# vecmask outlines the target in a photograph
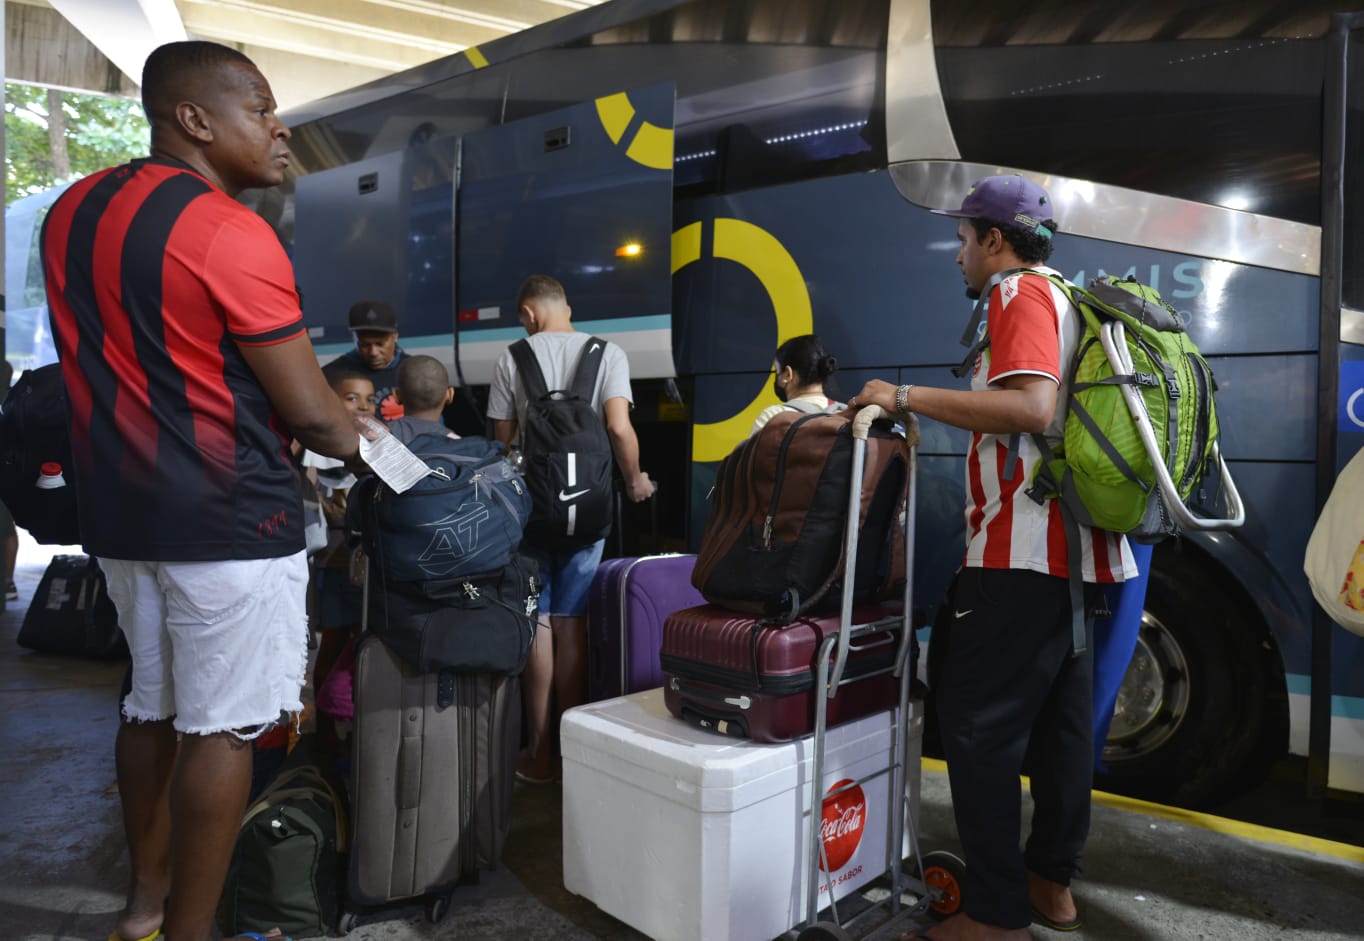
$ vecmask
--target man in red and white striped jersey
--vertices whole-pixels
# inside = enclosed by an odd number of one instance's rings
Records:
[[[848,402],[851,408],[874,404],[905,415],[914,412],[973,432],[966,466],[966,553],[947,600],[950,632],[934,634],[934,645],[949,641],[935,692],[958,829],[967,861],[962,912],[920,936],[936,940],[1029,938],[1030,921],[1065,931],[1081,926],[1069,887],[1087,837],[1092,763],[1091,656],[1074,648],[1066,530],[1057,501],[1036,502],[1026,492],[1041,454],[1030,436],[1036,432],[1060,443],[1068,378],[1061,367],[1071,361],[1081,326],[1063,293],[1035,272],[1057,273],[1046,266],[1057,229],[1047,191],[1031,181],[1013,174],[977,180],[958,209],[937,212],[958,218],[959,264],[969,296],[987,302],[985,341],[978,343],[969,391],[871,381]],[[1124,536],[1080,527],[1081,570],[1088,589],[1136,575]],[[1031,773],[1035,811],[1025,850],[1020,851],[1020,772]]]
[[[215,935],[214,914],[245,807],[252,771],[252,739],[301,707],[300,692],[307,662],[306,563],[299,473],[290,456],[291,437],[318,453],[358,463],[358,433],[321,374],[303,323],[291,264],[270,226],[234,198],[242,189],[278,185],[289,167],[288,128],[277,118],[270,86],[248,58],[230,48],[207,42],[178,42],[153,50],[144,67],[141,95],[151,127],[151,156],[79,180],[54,203],[44,223],[42,246],[51,321],[71,405],[72,450],[82,543],[100,562],[132,655],[132,677],[115,746],[119,789],[131,861],[131,886],[111,939],[206,941]]]

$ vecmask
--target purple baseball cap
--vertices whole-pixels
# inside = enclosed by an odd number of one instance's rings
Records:
[[[988,176],[973,183],[958,210],[931,210],[936,214],[961,218],[982,218],[1001,225],[1011,225],[1049,238],[1054,234],[1051,228],[1042,223],[1053,219],[1052,204],[1049,196],[1043,187],[1019,175]]]

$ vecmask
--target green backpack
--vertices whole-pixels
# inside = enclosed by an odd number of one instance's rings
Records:
[[[1125,389],[1134,390],[1144,404],[1153,443],[1181,505],[1191,501],[1214,462],[1219,431],[1214,396],[1216,386],[1212,371],[1182,326],[1177,313],[1152,288],[1134,280],[1105,275],[1080,288],[1052,275],[1047,277],[1072,299],[1085,325],[1068,371],[1070,384],[1061,450],[1053,453],[1041,435],[1033,435],[1044,456],[1034,480],[1033,497],[1059,497],[1081,524],[1125,534],[1142,542],[1155,542],[1177,532],[1180,523],[1162,495],[1161,474],[1125,398]],[[1131,367],[1118,373],[1105,346],[1105,339]]]
[[[1069,384],[1062,444],[1055,450],[1041,433],[1031,435],[1042,456],[1027,494],[1038,503],[1059,498],[1067,536],[1074,651],[1079,654],[1086,646],[1079,526],[1085,525],[1124,534],[1143,542],[1156,542],[1184,528],[1231,529],[1244,522],[1244,508],[1217,445],[1219,431],[1214,400],[1216,385],[1210,368],[1184,330],[1177,314],[1154,289],[1133,279],[1100,276],[1083,289],[1053,275],[1030,269],[1010,269],[997,273],[985,287],[962,342],[972,347],[954,374],[965,376],[989,338],[978,330],[986,300],[997,282],[1018,272],[1042,275],[1062,290],[1078,310],[1084,324],[1074,357],[1064,372]],[[1224,493],[1227,517],[1202,517],[1186,506],[1198,493],[1204,477],[1215,463]],[[1010,479],[1017,464],[1019,434],[1011,438],[1004,477]]]
[[[340,795],[312,754],[312,746],[305,737],[289,756],[278,775],[245,813],[219,904],[218,921],[224,937],[279,928],[289,938],[325,937],[337,930],[340,919],[348,820]]]

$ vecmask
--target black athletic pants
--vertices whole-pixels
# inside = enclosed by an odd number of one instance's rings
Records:
[[[1066,579],[1028,571],[962,568],[947,599],[951,607],[937,622],[951,621],[945,638],[935,629],[931,643],[947,642],[946,656],[934,690],[957,827],[968,867],[962,889],[964,910],[978,921],[1008,929],[1025,928],[1031,921],[1026,872],[1066,885],[1080,870],[1080,856],[1088,833],[1092,774],[1092,660],[1089,652],[1074,657],[1068,585]],[[1021,773],[1030,774],[1034,811],[1025,851],[1020,853]]]

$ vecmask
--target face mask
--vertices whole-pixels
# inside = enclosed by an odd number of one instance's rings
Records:
[[[788,401],[788,394],[786,386],[780,383],[780,369],[778,375],[774,380],[774,387],[775,393],[779,400],[784,403]]]

